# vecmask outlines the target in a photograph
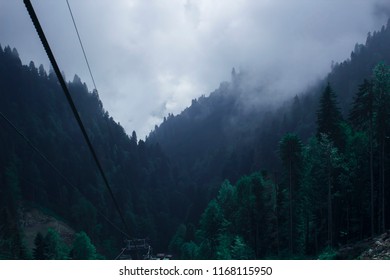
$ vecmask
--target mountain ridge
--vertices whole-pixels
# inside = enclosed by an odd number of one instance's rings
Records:
[[[147,142],[159,143],[169,156],[182,163],[184,157],[191,157],[190,162],[202,161],[201,156],[209,151],[198,152],[193,157],[186,153],[190,146],[182,147],[178,143],[189,143],[183,137],[198,138],[203,133],[211,133],[206,129],[210,122],[217,122],[222,125],[213,135],[202,138],[212,139],[214,135],[216,140],[210,140],[212,144],[221,143],[221,146],[227,145],[226,149],[236,144],[234,140],[226,143],[227,139],[237,138],[249,140],[247,145],[257,146],[256,149],[264,152],[264,158],[268,158],[267,162],[253,160],[250,165],[256,168],[271,170],[279,168],[276,154],[267,152],[265,146],[271,146],[274,152],[277,147],[267,144],[261,145],[263,136],[273,134],[270,130],[278,131],[276,135],[271,135],[276,141],[284,134],[290,131],[295,131],[303,140],[307,140],[315,130],[316,108],[320,94],[328,81],[338,96],[339,105],[345,118],[351,107],[353,97],[357,90],[362,80],[372,75],[372,70],[379,61],[390,62],[390,53],[387,47],[390,40],[390,18],[388,22],[380,31],[369,33],[365,45],[356,43],[350,57],[341,63],[333,63],[332,69],[323,79],[300,94],[284,100],[281,105],[268,106],[267,100],[262,106],[261,97],[255,97],[259,99],[254,105],[251,101],[251,94],[247,94],[241,85],[245,83],[245,73],[232,73],[231,81],[221,83],[220,87],[207,97],[203,96],[193,100],[191,105],[175,116],[169,115],[147,138]],[[199,129],[199,113],[204,111],[209,114],[209,120],[205,120],[203,115],[203,127]],[[253,95],[261,95],[261,90],[251,89]],[[244,168],[247,174],[255,170],[254,168]],[[253,152],[251,157],[256,158],[262,157]],[[236,125],[229,126],[230,120],[234,120]],[[236,132],[228,129],[240,127]],[[242,109],[241,104],[246,104],[246,109]],[[249,102],[245,102],[245,97],[249,97]],[[192,123],[190,116],[194,116]],[[176,131],[181,129],[181,134]],[[214,106],[214,110],[209,109]],[[199,142],[203,143],[200,138]]]

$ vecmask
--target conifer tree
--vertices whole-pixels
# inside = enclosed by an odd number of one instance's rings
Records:
[[[338,178],[338,174],[337,170],[340,166],[341,156],[338,150],[326,134],[323,134],[320,141],[316,137],[311,139],[305,149],[304,158],[305,163],[303,183],[303,187],[305,194],[305,219],[306,235],[305,239],[307,248],[314,253],[318,253],[323,248],[325,244],[332,247],[334,243],[334,230],[335,230],[333,218],[334,217],[333,208],[336,184]]]
[[[284,169],[286,186],[287,186],[288,199],[289,233],[289,248],[290,254],[293,254],[297,249],[294,243],[299,239],[297,235],[297,225],[299,217],[299,207],[300,207],[298,199],[299,198],[298,193],[300,188],[302,172],[302,144],[299,138],[294,134],[289,134],[285,135],[282,139],[279,144],[279,151],[282,162]]]
[[[349,118],[352,124],[355,128],[367,131],[369,139],[369,151],[370,173],[370,222],[371,236],[374,236],[375,231],[374,228],[374,221],[375,217],[374,212],[374,164],[373,160],[374,156],[373,130],[374,126],[374,112],[375,106],[373,88],[373,83],[365,79],[363,83],[359,86],[359,90],[356,95],[354,101],[353,106]]]
[[[231,255],[232,259],[239,260],[249,260],[254,259],[255,256],[253,251],[245,242],[242,237],[238,236],[237,235],[234,239],[233,243],[231,246]]]
[[[33,258],[36,260],[44,260],[45,258],[45,244],[43,235],[39,232],[38,232],[34,240],[34,243],[35,247],[33,250]]]
[[[317,137],[321,139],[321,135],[325,134],[334,142],[337,147],[342,149],[343,145],[344,145],[343,141],[342,132],[340,125],[343,119],[340,111],[337,105],[337,98],[331,87],[329,83],[328,83],[321,97],[320,102],[319,109],[317,113]]]
[[[200,248],[202,256],[208,259],[214,259],[216,256],[216,252],[218,244],[218,240],[220,235],[224,230],[226,226],[227,222],[224,216],[220,206],[216,200],[212,200],[208,205],[206,209],[202,215],[200,221],[200,232],[199,232],[202,237],[202,243]]]
[[[53,260],[58,260],[67,259],[67,250],[66,246],[57,231],[51,228],[50,227],[47,233],[44,238],[44,259]]]
[[[15,155],[11,155],[11,159],[4,171],[4,175],[0,173],[0,253],[0,258],[9,259],[27,259],[28,257],[25,245],[23,239],[23,234],[19,223],[20,215],[20,207],[21,197],[20,184],[19,171],[20,159]]]
[[[376,108],[375,120],[377,140],[379,144],[379,148],[380,160],[379,164],[380,166],[380,195],[381,199],[380,214],[380,232],[384,231],[386,227],[385,222],[386,221],[385,216],[385,168],[386,155],[385,152],[386,141],[389,136],[389,131],[390,109],[389,111],[390,103],[390,70],[389,66],[382,62],[377,65],[374,69],[373,89],[375,98]]]
[[[76,234],[71,254],[72,259],[79,260],[92,260],[97,258],[96,249],[95,247],[86,233],[82,231],[82,232]]]

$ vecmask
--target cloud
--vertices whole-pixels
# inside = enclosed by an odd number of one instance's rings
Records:
[[[389,7],[384,0],[313,1],[305,0],[286,1],[278,0],[195,0],[129,0],[105,1],[89,0],[81,1],[69,0],[92,68],[102,101],[111,115],[123,125],[128,133],[135,129],[141,139],[169,113],[178,113],[191,103],[192,99],[212,91],[224,80],[229,80],[232,67],[250,72],[256,81],[267,84],[270,92],[283,97],[304,89],[309,84],[329,71],[331,60],[340,61],[347,58],[356,42],[364,42],[367,33],[380,28],[385,21],[384,7]],[[71,80],[76,72],[91,88],[92,84],[77,39],[65,1],[40,0],[33,3],[60,66]],[[48,62],[21,1],[0,0],[0,43],[15,46],[26,63],[32,59],[48,67]]]
[[[390,4],[388,1],[384,0],[380,1],[377,1],[374,6],[374,15],[379,18],[381,18],[384,20],[386,20],[390,18]]]

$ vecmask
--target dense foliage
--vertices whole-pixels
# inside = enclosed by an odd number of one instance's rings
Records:
[[[367,130],[361,126],[353,128],[352,123],[343,121],[336,105],[336,95],[329,99],[332,88],[328,83],[320,99],[317,132],[304,146],[297,135],[288,133],[279,142],[279,154],[282,165],[280,182],[275,175],[265,172],[241,177],[234,186],[227,181],[222,183],[217,197],[210,202],[201,216],[198,228],[193,239],[188,237],[186,225],[181,225],[171,244],[171,249],[184,258],[190,256],[202,259],[217,259],[286,258],[303,258],[323,254],[342,244],[382,232],[387,229],[389,210],[386,206],[390,198],[385,184],[390,178],[382,171],[388,168],[388,156],[381,151],[388,149],[388,144],[382,142],[380,137],[388,132],[390,121],[390,115],[386,114],[385,120],[381,119],[384,115],[379,113],[382,107],[381,102],[386,102],[387,98],[381,98],[381,94],[390,95],[390,67],[380,62],[373,70],[373,93],[375,100],[373,125],[377,127],[384,123],[386,133],[378,131],[370,138]],[[364,81],[357,94],[351,116],[357,118],[360,113],[358,104],[367,81]],[[375,166],[371,166],[374,174],[370,177],[370,164],[371,151],[375,156]],[[327,109],[336,117],[325,118]],[[372,151],[370,141],[377,143]],[[370,116],[364,113],[361,118]],[[372,178],[373,184],[369,185]]]
[[[263,181],[274,187],[274,200],[267,210],[270,218],[262,224],[268,236],[273,236],[272,242],[266,238],[260,239],[264,242],[254,244],[250,238],[237,232],[243,226],[234,222],[248,216],[234,217],[224,212],[224,208],[218,199],[214,199],[204,210],[194,238],[182,237],[182,247],[175,245],[176,253],[186,258],[193,256],[200,258],[214,258],[223,256],[217,250],[230,251],[236,237],[252,250],[257,258],[308,257],[332,250],[337,246],[383,232],[389,226],[390,208],[386,207],[390,194],[386,187],[389,177],[386,172],[388,168],[389,128],[389,67],[386,63],[390,62],[390,22],[378,32],[369,33],[365,45],[357,44],[349,59],[339,64],[334,64],[330,73],[324,80],[278,108],[266,108],[260,103],[254,108],[243,108],[242,103],[252,98],[241,84],[245,84],[245,74],[232,75],[232,82],[223,84],[208,97],[202,97],[193,101],[191,106],[177,116],[170,115],[149,137],[149,142],[158,142],[171,158],[173,163],[180,162],[185,177],[195,181],[197,186],[204,189],[206,195],[214,186],[214,196],[218,198],[216,183],[228,179],[233,182],[232,193],[237,192],[242,186],[243,175],[261,176]],[[221,219],[218,234],[215,229],[209,233],[203,222],[211,211]],[[253,199],[264,207],[270,200],[263,201],[261,194]],[[275,246],[258,254],[260,249],[271,244]],[[241,213],[240,206],[233,203],[236,214]],[[215,253],[203,252],[201,248],[211,248]],[[233,224],[231,232],[224,221]],[[195,145],[197,153],[183,153],[192,150]],[[183,224],[179,229],[182,234],[187,225]],[[219,124],[209,129],[210,122]],[[206,180],[202,177],[197,174],[207,175]],[[251,207],[248,201],[243,207]],[[256,238],[257,234],[252,233],[251,238]],[[219,188],[225,189],[226,182]],[[226,238],[226,230],[231,239]],[[205,236],[215,236],[211,240]],[[263,190],[267,194],[273,191]],[[189,235],[194,235],[192,228]]]
[[[340,64],[335,64],[326,79],[285,103],[271,106],[259,98],[265,89],[248,86],[246,74],[233,71],[231,81],[225,82],[212,94],[194,100],[190,106],[177,116],[169,115],[145,140],[138,140],[135,131],[129,137],[120,125],[105,111],[96,91],[90,92],[77,76],[68,85],[124,215],[128,230],[122,223],[95,166],[54,74],[31,63],[27,66],[22,64],[15,49],[0,47],[0,112],[30,140],[28,144],[2,116],[0,123],[0,259],[78,259],[115,258],[123,246],[124,230],[132,237],[148,238],[156,251],[171,252],[176,258],[201,259],[308,258],[318,256],[329,256],[340,245],[383,232],[390,224],[389,164],[390,82],[390,26],[389,22],[380,32],[369,34],[365,45],[357,44],[349,59]],[[67,245],[54,229],[37,234],[33,249],[26,245],[20,215],[27,206],[49,210],[78,232]],[[30,145],[38,148],[72,185],[65,181]]]
[[[103,108],[97,92],[90,92],[77,76],[67,84],[108,177],[118,202],[128,224],[129,230],[122,224],[84,141],[55,76],[51,71],[47,74],[42,65],[37,69],[32,61],[28,66],[22,65],[16,50],[8,47],[0,48],[0,112],[22,132],[67,179],[66,181],[26,142],[4,118],[0,118],[0,257],[5,258],[26,258],[23,237],[19,222],[22,209],[26,206],[34,206],[50,210],[67,222],[76,230],[84,230],[97,246],[100,253],[110,258],[115,257],[123,246],[124,235],[114,227],[111,223],[133,237],[148,237],[154,241],[156,249],[161,250],[167,246],[179,220],[183,219],[185,201],[180,191],[176,188],[169,161],[158,145],[146,145],[144,141],[138,141],[135,131],[129,138],[120,125],[115,122]]]

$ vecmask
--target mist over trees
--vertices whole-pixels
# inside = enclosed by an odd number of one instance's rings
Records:
[[[264,237],[264,246],[273,244],[272,249],[268,249],[264,255],[258,253],[262,245],[251,243],[243,234],[237,237],[254,251],[256,258],[303,258],[320,254],[347,243],[352,242],[383,232],[389,225],[389,209],[385,206],[390,194],[386,189],[388,159],[385,152],[389,144],[383,137],[389,129],[389,115],[386,111],[388,91],[388,64],[390,53],[387,47],[390,42],[389,24],[379,32],[369,33],[365,45],[357,44],[349,60],[333,65],[332,70],[324,80],[276,109],[268,109],[260,104],[252,110],[244,110],[239,106],[246,97],[239,85],[246,75],[234,72],[231,83],[222,85],[207,98],[203,97],[193,101],[192,105],[177,116],[170,116],[150,136],[148,140],[158,142],[175,163],[179,161],[187,174],[200,174],[199,167],[206,165],[208,170],[220,171],[205,183],[200,177],[196,186],[203,186],[206,195],[214,188],[214,199],[226,186],[226,182],[219,185],[213,182],[229,179],[233,193],[238,191],[243,174],[259,176],[274,188],[262,192],[273,193],[273,200],[258,202],[263,206],[272,201],[268,211],[268,223],[263,223],[263,228],[272,232],[273,242]],[[199,253],[197,258],[210,258],[210,254],[203,255],[201,248],[206,234],[202,233],[182,245],[182,254],[186,257],[188,248]],[[196,146],[199,151],[193,156],[190,152],[183,157],[179,151],[191,150],[191,144],[179,137],[190,136],[194,143],[202,143],[201,138],[207,138],[212,144]],[[221,227],[219,248],[231,248],[236,231],[231,232],[230,244],[224,239],[226,227]],[[222,219],[233,223],[232,229],[243,227],[233,222],[239,219],[223,213],[224,206],[220,205]],[[211,121],[218,122],[219,127],[209,130],[207,125]],[[210,204],[200,216],[200,222],[209,211]],[[217,209],[220,201],[213,199],[213,209]],[[191,127],[203,127],[202,133],[198,133]],[[204,225],[199,223],[198,233],[204,232]],[[238,214],[241,208],[232,202]],[[213,148],[214,141],[220,144]],[[254,199],[261,200],[261,194]],[[211,258],[217,258],[217,251]],[[209,107],[218,109],[209,111]],[[193,249],[196,244],[199,251]]]
[[[365,45],[357,44],[348,61],[334,64],[328,76],[305,92],[275,106],[251,102],[253,94],[261,94],[262,88],[251,89],[250,96],[245,85],[246,74],[232,71],[231,81],[223,83],[207,97],[202,95],[179,115],[169,115],[145,140],[138,140],[135,131],[129,136],[104,108],[96,91],[91,92],[77,75],[68,86],[112,187],[129,228],[127,233],[105,188],[66,102],[54,73],[34,64],[22,65],[16,49],[0,46],[0,175],[0,259],[114,259],[123,247],[123,238],[147,238],[156,252],[172,252],[175,258],[190,259],[221,259],[314,258],[326,256],[339,246],[384,232],[390,225],[389,191],[387,187],[390,177],[387,171],[389,167],[390,79],[390,23],[380,31],[368,34]],[[35,208],[51,213],[71,226],[77,233],[67,242],[53,229],[36,234],[33,246],[26,244],[26,229],[22,221],[23,213]],[[34,146],[65,176],[65,181],[30,145]]]

